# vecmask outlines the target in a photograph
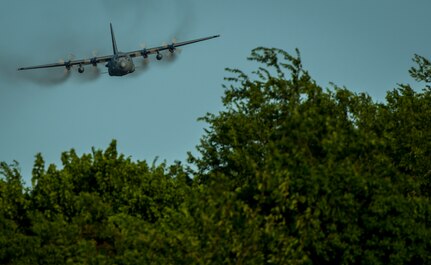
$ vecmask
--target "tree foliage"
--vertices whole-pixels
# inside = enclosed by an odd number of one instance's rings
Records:
[[[376,103],[367,95],[333,85],[329,90],[318,86],[303,67],[298,49],[294,56],[280,49],[259,47],[253,50],[249,59],[261,65],[251,76],[237,69],[230,69],[223,99],[224,109],[216,114],[208,114],[200,119],[209,124],[198,146],[199,156],[189,155],[189,165],[148,164],[144,161],[134,161],[117,152],[115,140],[105,151],[93,149],[90,154],[77,155],[74,150],[62,153],[62,169],[52,165],[46,166],[41,154],[36,155],[31,188],[24,187],[17,164],[0,164],[0,197],[0,263],[6,264],[431,264],[431,202],[431,90],[428,83],[422,92],[416,92],[407,84],[387,93],[386,103]],[[414,61],[419,65],[409,71],[419,81],[430,82],[429,60],[416,55]]]

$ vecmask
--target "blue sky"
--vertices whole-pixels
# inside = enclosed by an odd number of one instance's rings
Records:
[[[368,92],[375,100],[383,101],[386,91],[395,88],[397,83],[414,83],[407,71],[412,65],[411,59],[414,53],[431,57],[431,38],[429,20],[430,1],[364,0],[359,1],[287,0],[283,1],[227,0],[208,1],[200,0],[159,0],[141,1],[135,0],[55,1],[5,0],[0,3],[1,40],[0,45],[0,161],[11,162],[16,159],[20,163],[25,180],[29,182],[35,153],[41,152],[47,162],[59,164],[60,153],[74,147],[79,153],[90,152],[92,147],[105,149],[112,139],[117,139],[119,151],[134,159],[152,161],[156,156],[169,162],[186,159],[186,151],[194,151],[203,133],[204,124],[195,120],[207,112],[216,112],[222,109],[220,97],[224,94],[222,87],[225,67],[234,67],[250,72],[256,67],[245,59],[256,46],[278,47],[292,53],[297,46],[301,52],[304,66],[321,86],[328,87],[330,81],[358,92]],[[119,78],[104,74],[94,79],[89,75],[80,76],[75,70],[67,80],[61,80],[63,68],[53,72],[38,70],[28,73],[16,72],[16,67],[55,62],[72,54],[77,58],[90,57],[95,49],[100,56],[111,53],[109,22],[113,23],[119,49],[125,51],[138,49],[143,42],[148,46],[157,46],[174,38],[179,41],[219,34],[221,38],[186,46],[174,61],[153,61],[132,75]],[[134,62],[141,66],[141,59]]]

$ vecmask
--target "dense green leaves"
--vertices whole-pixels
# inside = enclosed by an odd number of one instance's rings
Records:
[[[256,72],[258,79],[254,80],[239,70],[229,70],[238,76],[227,79],[236,83],[228,87],[224,101],[226,109],[217,116],[209,114],[203,118],[211,126],[199,147],[203,158],[197,159],[199,181],[209,186],[222,175],[229,179],[225,184],[226,189],[235,190],[238,197],[265,220],[261,225],[270,226],[278,235],[269,242],[276,243],[274,247],[265,249],[264,256],[266,261],[278,259],[276,263],[312,262],[318,264],[383,263],[407,263],[415,261],[429,261],[429,256],[424,250],[430,247],[430,229],[416,229],[429,226],[429,212],[418,214],[419,209],[429,209],[430,135],[430,90],[419,93],[404,85],[388,94],[388,104],[376,104],[365,94],[355,94],[343,88],[335,87],[325,91],[316,85],[302,68],[299,57],[286,56],[285,52],[275,49],[257,48],[252,53],[252,59],[266,64],[266,68],[261,68]],[[291,76],[289,80],[285,80],[281,68],[288,69]],[[287,63],[278,63],[279,57],[284,58]],[[422,244],[410,245],[413,239]]]
[[[189,165],[148,164],[143,161],[134,161],[117,152],[115,140],[105,151],[93,149],[90,154],[77,155],[74,149],[62,154],[62,169],[52,165],[46,166],[41,154],[36,155],[31,188],[24,188],[17,164],[0,164],[0,197],[0,263],[6,264],[431,264],[431,202],[431,91],[428,86],[421,92],[415,91],[407,84],[387,93],[387,103],[375,103],[367,94],[357,94],[334,85],[328,90],[317,85],[303,68],[299,51],[292,55],[282,50],[259,47],[253,50],[249,59],[261,65],[251,76],[237,69],[230,69],[223,99],[224,111],[200,118],[209,125],[198,146],[199,157],[189,156]],[[415,79],[430,83],[429,61],[416,55],[414,61],[419,65],[409,70]]]

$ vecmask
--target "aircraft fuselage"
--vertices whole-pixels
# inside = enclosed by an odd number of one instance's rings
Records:
[[[127,74],[131,73],[135,71],[135,67],[132,59],[129,55],[125,54],[119,52],[119,53],[115,54],[111,59],[106,65],[107,69],[108,67],[108,72],[110,76],[123,76]]]

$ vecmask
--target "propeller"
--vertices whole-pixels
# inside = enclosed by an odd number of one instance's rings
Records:
[[[166,47],[170,53],[171,54],[173,54],[175,50],[175,46],[174,48],[173,45],[174,43],[169,44],[165,42],[163,42],[162,45],[165,49]]]
[[[95,78],[96,77],[100,74],[100,68],[99,70],[96,58],[98,56],[98,52],[100,52],[96,49],[93,49],[91,55],[92,53],[92,58],[90,58],[90,63],[91,63],[93,67],[91,67],[92,69],[90,74]]]
[[[163,47],[167,48],[166,57],[167,58],[169,62],[171,62],[177,59],[179,53],[181,53],[181,49],[176,47],[175,46],[175,45],[177,42],[176,38],[173,38],[171,43],[169,44],[163,43]]]
[[[182,50],[184,50],[179,47],[175,47],[174,49],[176,53],[181,53]],[[173,37],[172,39],[172,43],[171,45],[177,44],[178,43],[177,38]]]
[[[65,64],[65,73],[68,73],[72,67],[72,65],[70,65],[70,63],[73,59],[74,61],[75,55],[71,53],[70,53],[68,57],[68,60],[67,61],[63,59],[61,59],[58,61],[62,64]]]
[[[141,49],[141,55],[143,56],[142,65],[143,67],[147,67],[148,63],[149,65],[149,60],[148,55],[146,49],[147,46],[145,42],[143,42],[139,45]]]
[[[63,58],[59,59],[60,64],[61,63],[65,63],[65,62],[74,60],[75,56],[74,54],[70,53],[68,57],[67,61]]]
[[[98,54],[98,50],[93,50],[92,52],[92,56],[93,56],[90,60],[91,63],[96,70],[97,70],[97,65],[96,58]]]
[[[167,47],[169,52],[170,57],[171,56],[175,56],[175,54],[177,54],[181,53],[182,49],[178,47],[175,47],[176,42],[177,44],[177,40],[174,36],[174,38],[172,38],[172,40],[171,44],[168,44],[164,47]]]
[[[141,55],[143,56],[144,60],[145,61],[148,57],[147,51],[146,49],[146,45],[145,43],[141,43],[140,46],[142,50],[141,51]]]
[[[178,42],[176,38],[174,38],[176,37],[172,38],[172,44],[177,44]],[[177,53],[181,53],[182,49],[178,47],[176,47],[175,50]]]

